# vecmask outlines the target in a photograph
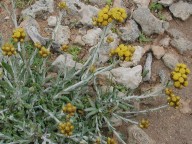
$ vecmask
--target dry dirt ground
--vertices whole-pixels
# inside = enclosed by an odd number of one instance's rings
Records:
[[[169,108],[155,112],[151,113],[146,117],[150,120],[150,127],[144,131],[151,137],[151,138],[155,140],[157,144],[192,144],[192,113],[183,113],[179,110],[175,110],[174,108]],[[141,88],[151,87],[159,83],[158,72],[163,69],[169,76],[170,70],[163,63],[161,60],[157,60],[153,57],[152,72],[152,82],[141,84]],[[184,22],[177,19],[172,20],[170,23],[170,28],[175,28],[179,30],[184,33],[189,40],[192,41],[192,15],[189,19]],[[13,27],[11,19],[6,20],[5,17],[9,15],[3,10],[0,10],[0,32],[3,36],[4,42],[8,40],[11,35]],[[188,87],[178,91],[176,91],[182,98],[184,102],[189,102],[189,106],[192,110],[192,73],[189,77],[189,85]],[[179,57],[179,61],[186,63],[192,72],[192,51],[181,55],[171,46],[168,48],[166,48],[166,52],[170,52],[175,54]],[[144,104],[151,107],[160,104],[166,101],[161,99],[156,99],[155,103],[151,102],[147,102]],[[46,26],[46,21],[38,19],[39,24],[42,29]],[[124,124],[123,127],[118,128],[126,133],[126,130],[128,125]],[[42,33],[45,37],[46,33],[42,31]],[[7,2],[8,1],[2,1]],[[146,55],[143,56],[146,57]],[[165,35],[161,36],[162,37]]]

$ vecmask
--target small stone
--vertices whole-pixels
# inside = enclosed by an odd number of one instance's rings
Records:
[[[8,16],[7,16],[3,19],[8,20],[11,18]]]
[[[169,8],[169,9],[173,14],[174,16],[183,20],[184,21],[188,19],[192,13],[192,4],[186,3],[188,2],[179,1],[179,2],[172,4]]]
[[[107,3],[107,1],[105,0],[89,0],[89,3],[93,5],[97,5],[101,7],[104,7]]]
[[[134,0],[132,1],[138,5],[136,6],[139,6],[148,8],[150,1],[151,0]]]
[[[175,0],[161,0],[157,2],[159,3],[166,7],[166,6],[170,6],[174,1]]]
[[[129,20],[128,22],[127,20],[125,27],[120,27],[120,29],[119,29],[121,33],[120,36],[123,41],[128,42],[133,42],[139,37],[140,33],[138,26],[134,20]]]
[[[90,46],[93,46],[97,44],[100,36],[102,32],[103,31],[99,28],[94,28],[96,29],[91,29],[87,31],[87,34],[82,37],[82,39],[85,43],[86,44]]]
[[[180,112],[184,114],[191,114],[192,112],[192,110],[190,106],[191,100],[189,99],[185,100],[181,99],[180,102],[181,103]]]
[[[113,7],[124,7],[124,3],[123,0],[114,0],[113,5]]]
[[[160,40],[159,44],[164,47],[168,47],[170,43],[170,39],[171,41],[170,37],[165,37],[167,38],[162,38],[164,39]]]
[[[133,126],[129,126],[128,129],[128,139],[127,144],[155,144],[156,142],[147,135],[148,134],[144,132],[146,131],[144,131],[136,125],[131,125]]]
[[[133,17],[136,22],[139,23],[143,31],[146,35],[150,35],[155,33],[160,34],[164,33],[165,30],[168,29],[169,25],[169,23],[164,21],[160,20],[153,15],[148,8],[142,7],[140,7],[133,12]]]
[[[149,81],[151,79],[151,75],[152,61],[152,53],[148,53],[147,56],[146,61],[144,66],[144,70],[142,71],[146,72],[147,70],[147,73],[145,77],[144,76],[143,81]]]
[[[178,59],[174,54],[166,53],[163,57],[162,59],[164,63],[168,68],[173,69],[175,68],[176,64],[180,63],[179,62]]]
[[[57,19],[56,16],[50,16],[47,21],[48,21],[48,26],[53,27],[55,27],[57,23]]]
[[[111,70],[111,72],[116,82],[123,85],[127,88],[134,89],[138,87],[142,80],[142,67],[143,66],[139,65],[132,68],[129,68],[119,67]]]
[[[71,34],[70,30],[68,26],[64,26],[60,25],[59,24],[58,29],[55,39],[55,42],[60,45],[64,44],[68,44],[69,43],[69,39]]]
[[[62,55],[58,56],[54,62],[53,61],[52,66],[54,66],[54,70],[53,68],[54,71],[58,71],[58,69],[64,70],[65,66],[67,69],[68,70],[69,70],[75,67],[76,71],[77,70],[83,69],[82,68],[83,65],[80,63],[75,62],[73,59],[72,55],[68,54],[64,55]]]
[[[164,48],[160,46],[156,46],[154,44],[151,48],[154,56],[158,59],[161,59],[162,56],[164,56],[165,52]]]
[[[84,41],[82,41],[82,37],[83,36],[77,35],[74,41],[74,45],[75,44],[82,46],[86,46],[85,45]]]

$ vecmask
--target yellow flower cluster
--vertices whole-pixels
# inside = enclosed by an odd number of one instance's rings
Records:
[[[174,95],[172,90],[167,88],[165,90],[166,95],[168,95],[168,96],[167,100],[170,106],[176,108],[178,108],[180,104],[180,96],[176,96]]]
[[[24,41],[26,34],[23,28],[18,28],[14,30],[13,29],[13,33],[12,37],[15,43],[16,42],[24,42]]]
[[[147,119],[142,119],[139,125],[140,128],[148,128],[149,126],[149,120]]]
[[[71,104],[72,103],[67,103],[67,105],[63,107],[63,112],[68,114],[68,118],[70,118],[72,115],[73,117],[76,111],[76,107]]]
[[[114,38],[112,37],[107,37],[107,38],[106,42],[109,43],[113,42],[114,40]]]
[[[101,141],[98,137],[95,142],[95,144],[101,144]]]
[[[64,123],[60,123],[58,127],[58,128],[62,134],[64,134],[66,136],[71,136],[74,129],[74,127],[71,122],[66,122]]]
[[[60,2],[59,1],[58,6],[60,9],[65,9],[67,7],[66,2]]]
[[[35,43],[35,47],[39,49],[40,49],[39,53],[43,58],[47,57],[50,53],[51,52],[39,43]]]
[[[174,81],[174,86],[177,88],[182,88],[182,86],[186,86],[184,87],[188,86],[187,76],[190,72],[190,71],[185,64],[181,63],[177,64],[177,65],[175,69],[171,74],[171,77]]]
[[[135,52],[135,48],[133,46],[127,45],[127,46],[123,44],[119,45],[116,49],[112,49],[110,52],[110,56],[118,55],[118,57],[122,60],[127,61],[131,61],[132,59],[133,53]]]
[[[96,71],[96,66],[95,65],[91,65],[89,70],[92,74],[93,73]]]
[[[69,46],[65,44],[64,43],[60,49],[65,52],[67,52],[67,51],[69,47]]]
[[[102,26],[106,26],[114,20],[118,21],[119,22],[124,22],[124,21],[127,17],[127,16],[126,12],[124,8],[113,8],[109,9],[111,8],[107,5],[102,9],[100,10],[96,18],[95,16],[93,19],[93,24],[95,25]]]
[[[109,138],[108,136],[107,143],[108,144],[117,144],[115,140],[113,138]]]
[[[3,52],[2,51],[3,55],[8,56],[15,55],[16,54],[16,50],[12,44],[7,43],[2,46],[2,50]]]

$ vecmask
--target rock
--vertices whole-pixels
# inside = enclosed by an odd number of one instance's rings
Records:
[[[154,56],[158,59],[161,59],[162,56],[164,56],[165,52],[164,48],[160,46],[156,46],[155,45],[151,46],[152,51]]]
[[[175,55],[170,53],[166,53],[163,57],[162,59],[164,63],[168,68],[173,69],[174,69],[177,63],[179,63],[178,60],[178,59]]]
[[[102,47],[99,51],[99,53],[98,64],[107,62],[110,58],[109,54],[111,49],[112,49],[116,48],[119,44],[119,40],[120,41],[117,34],[113,33],[110,31],[109,30],[109,34],[104,38],[104,42]],[[108,36],[109,37],[110,37],[114,39],[114,41],[110,43],[106,42]]]
[[[125,67],[136,66],[140,61],[142,57],[143,53],[143,48],[139,46],[135,46],[135,51],[133,55],[132,60],[131,62],[124,62],[120,63],[120,66]]]
[[[140,65],[137,66],[132,68],[129,68],[119,67],[111,70],[111,72],[116,82],[123,85],[127,88],[129,88],[133,89],[137,88],[142,80],[142,66]]]
[[[150,51],[151,49],[151,45],[145,45],[143,49],[142,57],[145,53],[146,53]]]
[[[114,0],[113,3],[113,7],[124,7],[124,3],[123,0]]]
[[[152,139],[140,128],[136,125],[131,125],[133,126],[129,126],[128,129],[128,139],[127,144],[155,144],[156,142]]]
[[[85,43],[86,44],[90,46],[93,46],[97,44],[100,36],[102,32],[103,31],[99,28],[93,28],[95,29],[91,29],[87,31],[87,34],[82,37],[82,39]]]
[[[128,22],[127,20],[125,27],[120,27],[120,29],[119,29],[121,33],[120,36],[123,41],[128,42],[133,42],[139,37],[140,33],[138,26],[134,20],[129,20]]]
[[[20,25],[20,27],[21,27],[25,28],[26,32],[31,39],[34,43],[39,43],[43,45],[47,45],[46,44],[49,40],[49,38],[42,37],[39,32],[39,28],[40,29],[38,24],[36,20],[32,18],[27,18],[27,19],[23,21]]]
[[[79,12],[85,4],[81,2],[79,1],[81,0],[62,0],[64,3],[65,1],[68,8],[69,12],[70,11],[69,15],[72,16],[79,16]]]
[[[54,1],[52,0],[41,0],[37,1],[32,5],[26,9],[21,12],[23,16],[23,17],[30,16],[34,18],[37,16],[35,15],[39,15],[45,12],[49,12],[52,13],[54,10]]]
[[[170,6],[174,1],[175,0],[161,0],[157,2],[159,3],[166,7],[166,6]]]
[[[84,41],[82,41],[82,37],[83,36],[77,35],[74,41],[74,45],[75,44],[82,46],[86,46],[85,45]]]
[[[186,3],[188,2],[179,1],[179,2],[172,4],[169,8],[169,9],[173,14],[174,16],[183,20],[184,21],[188,19],[192,13],[192,4]]]
[[[57,23],[57,17],[55,16],[50,16],[47,21],[48,21],[48,26],[53,27],[55,27]]]
[[[166,84],[168,79],[167,78],[166,74],[164,70],[160,70],[158,74],[160,78],[160,82],[163,84]]]
[[[186,51],[188,50],[192,50],[192,42],[182,37],[178,37],[180,38],[175,38],[172,40],[171,41],[171,45],[174,47],[182,54]]]
[[[83,65],[80,63],[75,62],[73,59],[72,55],[68,54],[64,55],[62,55],[58,56],[54,62],[53,61],[52,66],[54,66],[54,70],[53,68],[54,71],[58,71],[58,69],[64,70],[65,66],[67,69],[68,70],[69,70],[75,67],[76,70],[80,70],[81,69]]]
[[[136,6],[139,6],[148,8],[150,1],[151,0],[134,0],[132,1],[138,5]]]
[[[107,1],[105,0],[89,0],[89,3],[93,5],[97,5],[101,7],[104,7],[107,3]]]
[[[160,20],[153,15],[148,8],[142,7],[140,7],[133,12],[133,17],[136,22],[139,23],[143,31],[146,35],[150,35],[155,33],[160,34],[164,33],[165,30],[169,27],[169,23],[164,21]]]
[[[162,40],[160,40],[159,44],[161,45],[159,46],[168,47],[171,39],[169,38],[171,37],[167,37],[163,38]]]
[[[189,99],[185,100],[181,99],[180,102],[181,103],[180,112],[184,114],[191,114],[192,112],[192,110],[190,106],[191,100]]]
[[[80,17],[81,15],[81,20],[80,21],[83,25],[88,26],[92,26],[93,24],[92,18],[98,13],[99,9],[93,6],[89,5],[84,5],[80,11],[79,10]]]
[[[151,74],[152,60],[152,53],[148,53],[147,56],[143,71],[144,72],[148,71],[147,72],[147,73],[145,77],[144,76],[143,81],[149,81],[151,78]]]
[[[176,29],[172,28],[173,29],[169,29],[168,28],[167,33],[174,38],[184,37],[184,34]]]
[[[3,19],[8,20],[11,18],[8,16],[7,16]]]
[[[60,44],[58,45],[67,44],[69,43],[69,39],[71,34],[70,30],[68,26],[64,26],[60,25],[59,24],[57,34],[55,36],[55,43]]]

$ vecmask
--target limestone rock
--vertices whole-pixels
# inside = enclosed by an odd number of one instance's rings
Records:
[[[22,11],[22,15],[25,16],[23,17],[30,16],[34,18],[37,16],[35,15],[38,15],[46,11],[47,12],[48,12],[52,13],[54,10],[54,1],[52,0],[38,0],[40,1],[36,1],[34,4]]]
[[[82,36],[81,35],[77,35],[74,41],[74,43],[81,46],[85,46],[84,40],[83,42],[82,40]]]
[[[58,45],[67,44],[69,43],[70,34],[71,34],[70,30],[68,26],[64,26],[60,25],[58,27],[57,35],[56,33],[55,39],[55,43],[60,44]]]
[[[140,128],[136,125],[131,125],[133,126],[128,127],[128,139],[127,143],[130,144],[156,144],[156,142],[152,139]]]
[[[138,26],[134,20],[130,20],[128,21],[127,21],[125,26],[124,27],[120,27],[120,29],[119,29],[121,33],[121,34],[120,36],[123,41],[128,42],[134,42],[139,36],[140,32]]]
[[[119,67],[111,70],[111,72],[116,82],[123,85],[127,88],[129,88],[134,89],[138,87],[142,80],[142,66],[140,65],[137,66],[132,68],[129,68]]]
[[[169,27],[169,23],[164,21],[160,20],[153,15],[148,8],[142,7],[140,7],[133,12],[133,17],[136,22],[139,23],[143,31],[146,35],[150,35],[155,33],[160,34],[164,33],[165,30]]]
[[[89,0],[89,3],[95,5],[97,5],[103,7],[107,4],[107,0]]]
[[[164,38],[161,40],[160,40],[159,44],[164,47],[168,47],[170,43],[170,39],[171,41],[170,37],[166,37]]]
[[[163,57],[162,59],[164,63],[168,68],[173,69],[174,69],[177,63],[179,63],[178,59],[175,55],[170,53],[166,53]]]
[[[188,19],[192,13],[192,4],[186,3],[188,2],[179,1],[179,2],[172,4],[169,8],[169,9],[173,14],[174,16],[183,20],[184,21]]]
[[[102,32],[103,31],[99,28],[94,28],[96,29],[91,29],[87,31],[87,34],[82,37],[82,39],[85,43],[86,44],[90,46],[93,46],[97,44],[100,36]]]
[[[146,7],[147,8],[149,6],[150,0],[134,0],[132,1],[138,5],[136,6]]]
[[[50,16],[47,21],[48,21],[48,26],[53,27],[55,27],[57,23],[57,19],[56,16]]]
[[[157,2],[161,4],[164,6],[169,6],[175,1],[173,0],[161,0]]]
[[[162,56],[164,56],[165,52],[164,48],[160,46],[153,45],[151,48],[154,56],[158,59],[161,59]]]
[[[143,81],[149,81],[151,79],[151,75],[152,63],[152,53],[148,53],[147,56],[146,61],[144,67],[144,71],[147,71],[147,73],[145,77],[144,76]]]

